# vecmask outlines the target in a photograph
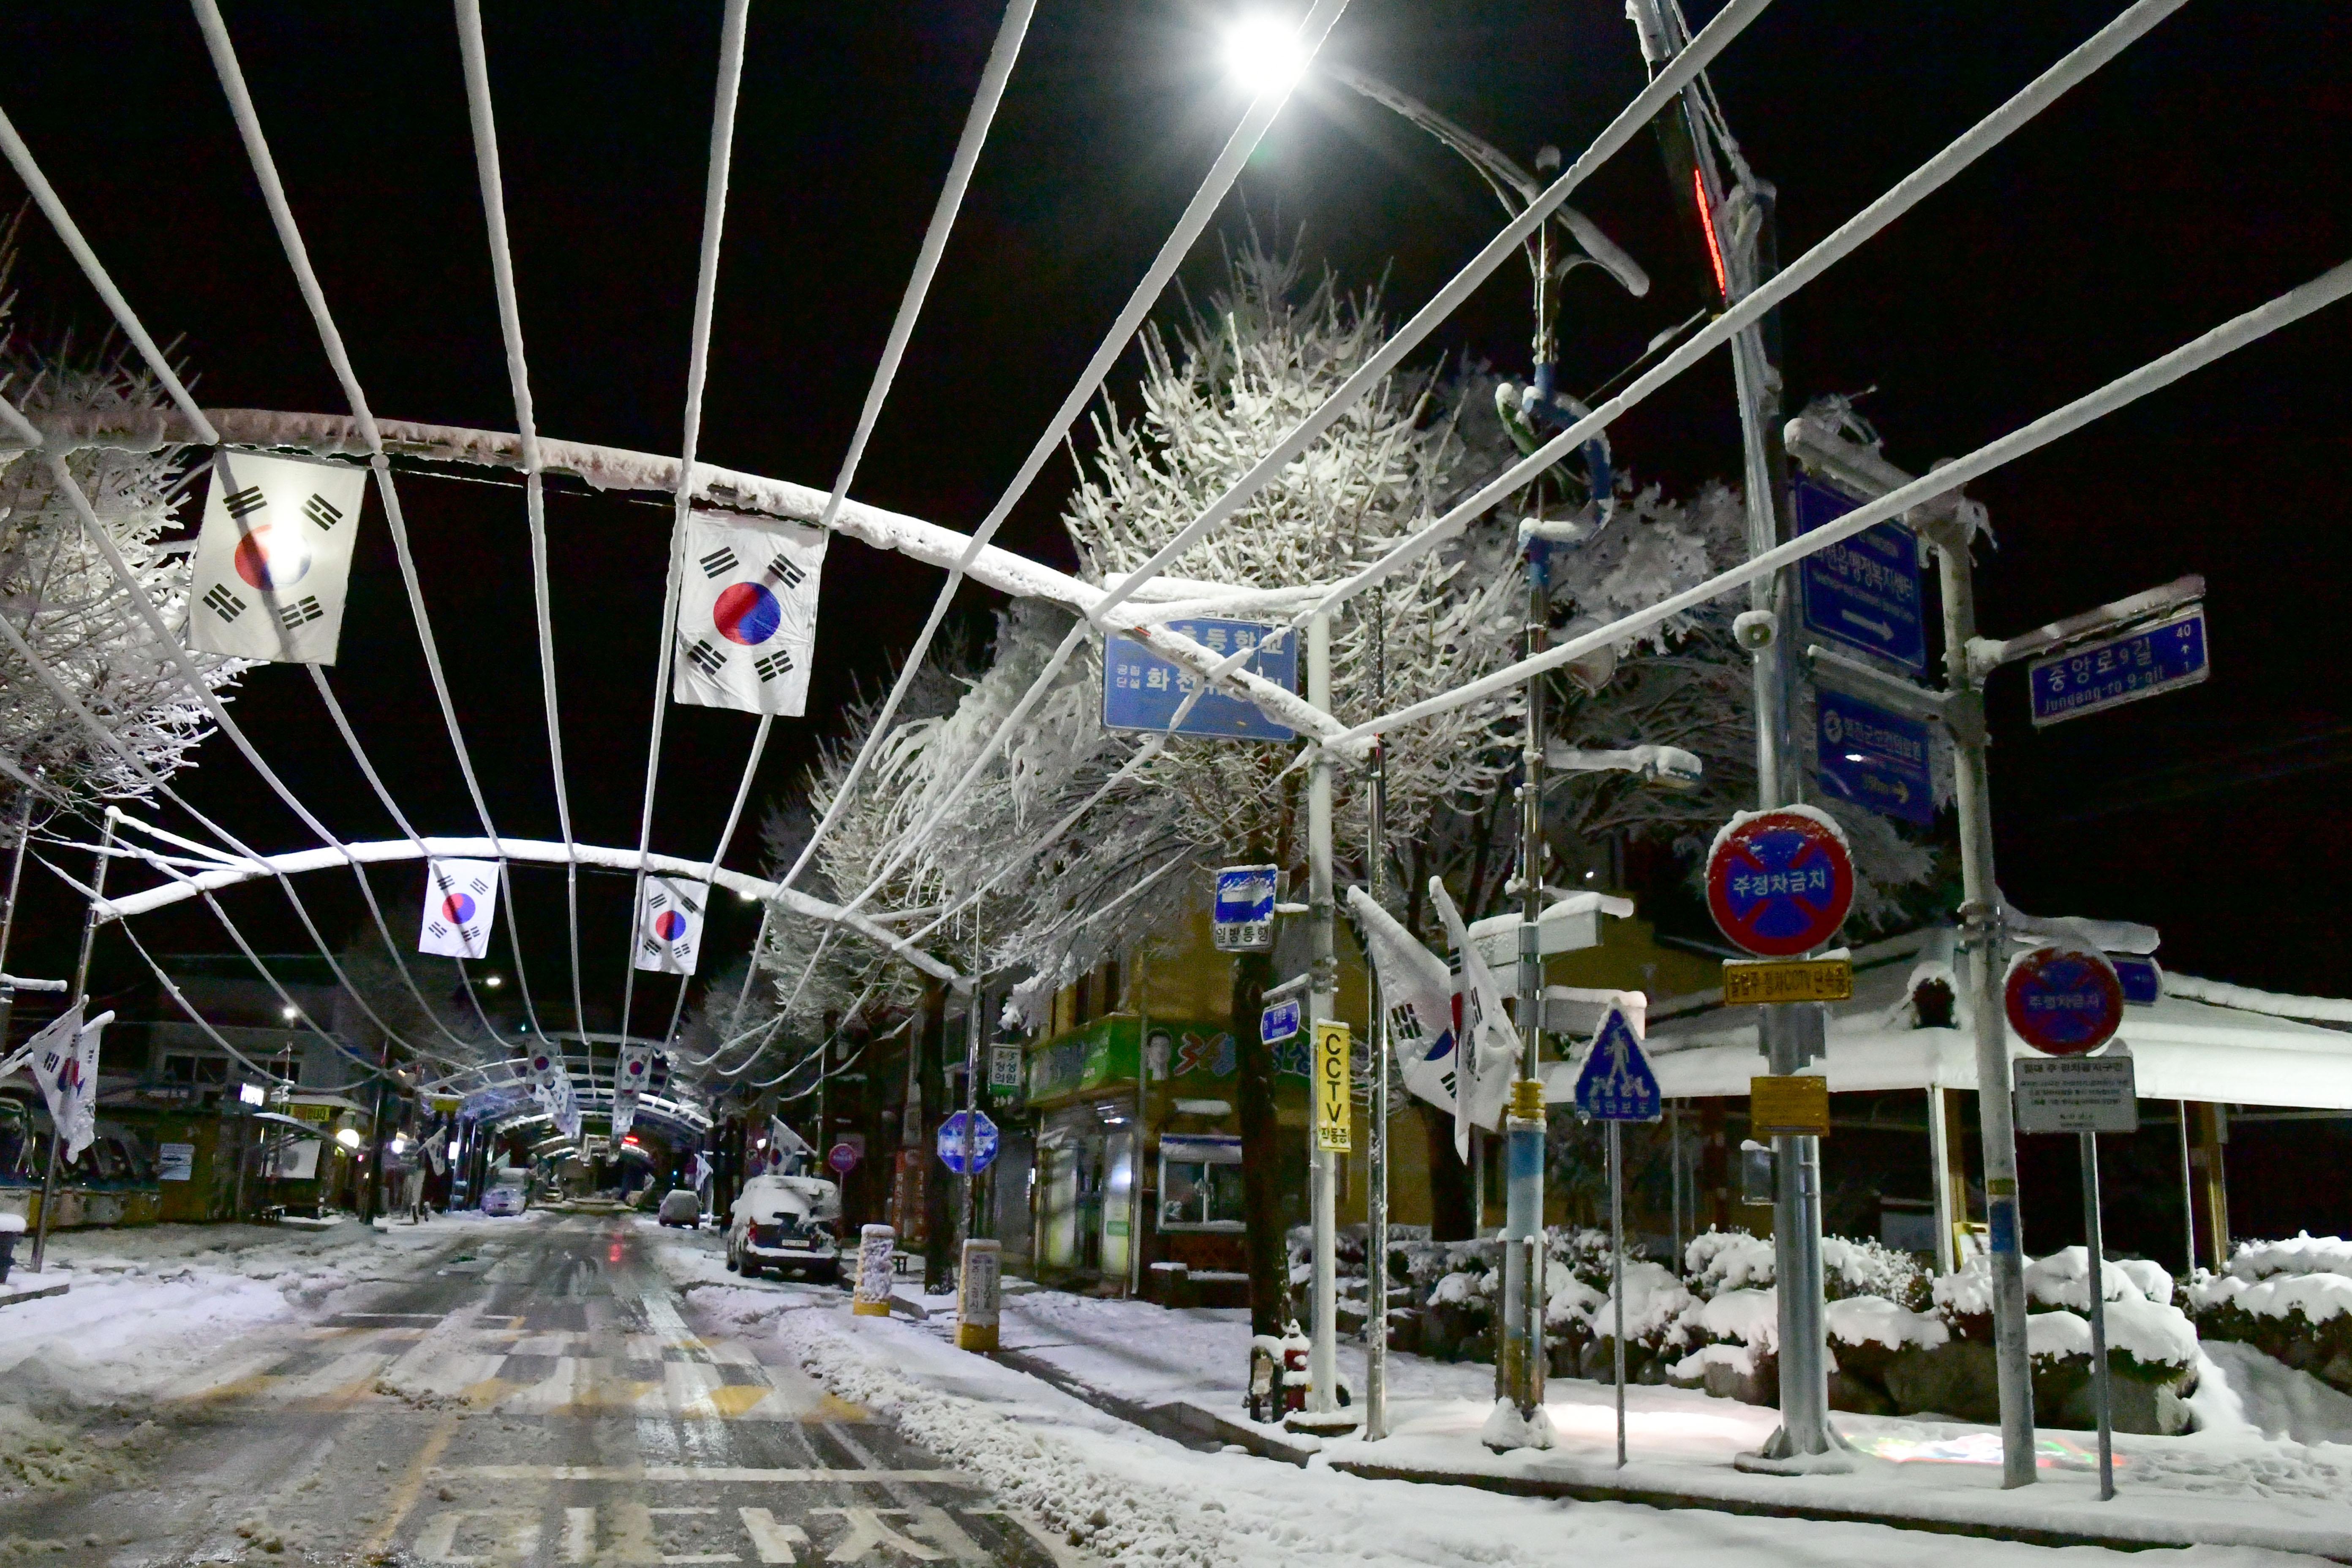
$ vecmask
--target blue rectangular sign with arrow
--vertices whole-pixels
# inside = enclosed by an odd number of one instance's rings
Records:
[[[1816,692],[1818,775],[1823,792],[1885,816],[1932,827],[1936,812],[1930,765],[1930,734],[1925,722],[1898,716],[1843,693],[1821,689]]]
[[[2140,630],[2075,648],[2033,663],[2030,668],[2031,716],[2037,728],[2203,681],[2210,672],[2203,606],[2200,605]]]
[[[1802,621],[1810,630],[1918,674],[1927,668],[1921,574],[1916,538],[1906,525],[1889,521],[1805,557],[1801,568]],[[1799,534],[1813,531],[1853,510],[1859,503],[1811,479],[1800,479],[1793,488],[1794,517]]]
[[[1622,1011],[1612,1006],[1602,1020],[1577,1080],[1574,1093],[1579,1109],[1591,1120],[1605,1121],[1655,1121],[1663,1116],[1661,1088]]]

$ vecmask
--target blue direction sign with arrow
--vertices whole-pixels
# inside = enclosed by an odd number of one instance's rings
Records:
[[[957,1110],[943,1121],[938,1133],[937,1147],[940,1159],[955,1175],[976,1174],[986,1170],[998,1155],[1000,1142],[999,1128],[984,1112],[971,1112],[976,1118],[972,1139],[972,1163],[970,1173],[964,1167],[964,1132],[966,1111]]]
[[[1916,539],[1907,527],[1890,520],[1804,558],[1801,570],[1802,621],[1811,631],[1897,665],[1913,673],[1924,673],[1927,664],[1921,576]],[[1800,479],[1794,486],[1794,517],[1800,535],[1821,527],[1853,510],[1859,503],[1811,479]]]
[[[1608,1121],[1654,1121],[1662,1117],[1663,1102],[1660,1086],[1621,1009],[1612,1006],[1604,1017],[1576,1082],[1575,1098],[1580,1110],[1591,1120]]]
[[[2210,672],[2203,606],[2200,605],[2138,631],[2082,647],[2033,663],[2030,668],[2032,719],[2037,728],[2203,681]]]
[[[1106,638],[1102,722],[1106,729],[1158,731],[1167,730],[1184,697],[1202,679],[1197,674],[1160,657],[1136,637],[1116,632]],[[1242,668],[1288,689],[1297,690],[1299,638],[1296,634],[1276,637],[1276,626],[1244,621],[1204,618],[1170,621],[1167,626],[1223,656],[1247,648],[1255,650]],[[1253,703],[1223,690],[1204,692],[1175,731],[1183,734],[1240,739],[1289,741],[1294,731],[1265,718]]]
[[[1935,822],[1935,803],[1929,764],[1929,732],[1925,722],[1895,715],[1841,692],[1817,690],[1818,778],[1825,793],[1891,817],[1930,827]]]

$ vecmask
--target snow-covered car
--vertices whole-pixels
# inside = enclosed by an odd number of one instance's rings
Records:
[[[673,1188],[663,1196],[657,1210],[657,1219],[660,1226],[693,1228],[698,1225],[701,1213],[700,1196],[696,1190],[686,1188]]]
[[[762,1175],[747,1182],[733,1205],[725,1258],[729,1269],[754,1277],[764,1271],[794,1272],[823,1281],[837,1281],[839,1275],[838,1229],[841,1211],[840,1191],[835,1182],[815,1176]]]
[[[520,1215],[528,1205],[528,1176],[523,1171],[503,1170],[493,1173],[483,1194],[481,1211],[486,1216]]]

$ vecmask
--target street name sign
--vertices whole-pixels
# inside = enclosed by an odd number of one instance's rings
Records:
[[[1313,1060],[1315,1110],[1315,1147],[1318,1152],[1347,1152],[1352,1150],[1352,1070],[1349,1027],[1343,1022],[1318,1020],[1313,1028]]]
[[[1213,944],[1217,950],[1228,952],[1259,952],[1272,949],[1277,868],[1267,865],[1224,868],[1216,872],[1212,910]]]
[[[1927,659],[1917,539],[1906,525],[1891,520],[1805,557],[1801,567],[1801,619],[1810,630],[1918,674],[1925,673]],[[1814,480],[1800,479],[1793,488],[1795,523],[1800,535],[1823,526],[1854,510],[1858,502]]]
[[[1574,1087],[1578,1109],[1589,1119],[1603,1121],[1655,1121],[1664,1114],[1661,1088],[1622,1010],[1612,1006],[1602,1019]]]
[[[1853,870],[1842,832],[1820,811],[1799,805],[1740,816],[1719,834],[1709,854],[1706,884],[1709,908],[1721,931],[1739,948],[1761,957],[1793,957],[1824,944],[1843,924],[1854,896]]]
[[[2115,969],[2104,954],[2053,943],[2023,952],[2011,961],[2004,984],[2005,1012],[2011,1026],[2027,1045],[2053,1056],[2075,1056],[2095,1050],[2114,1035],[2121,1022],[2124,997]]]
[[[1843,693],[1822,689],[1816,691],[1818,777],[1824,793],[1885,816],[1925,826],[1933,826],[1936,812],[1930,759],[1929,731],[1926,722],[1896,715]]]
[[[1301,1028],[1301,1002],[1294,996],[1265,1007],[1261,1014],[1261,1043],[1271,1044],[1295,1037]]]
[[[986,1170],[998,1155],[1000,1142],[999,1128],[984,1112],[971,1112],[977,1119],[973,1125],[971,1166],[969,1172],[964,1167],[965,1111],[958,1110],[942,1121],[936,1141],[940,1159],[956,1175],[977,1174]]]
[[[1749,1136],[1826,1136],[1830,1130],[1827,1079],[1819,1075],[1762,1075],[1750,1078]]]
[[[1727,1005],[1843,1001],[1853,995],[1853,966],[1849,956],[1811,959],[1745,961],[1733,960],[1723,963],[1724,1004]]]
[[[2032,663],[2030,667],[2031,714],[2035,726],[2045,726],[2204,681],[2210,673],[2204,609],[2199,604],[2139,630],[2078,647]]]
[[[2161,996],[2161,969],[2152,958],[2138,955],[2109,953],[2109,961],[2117,974],[2125,1003],[2128,1005],[2152,1005]]]
[[[1141,640],[1123,633],[1111,633],[1105,644],[1102,725],[1113,731],[1166,731],[1186,695],[1202,681],[1199,675],[1152,652]],[[1276,637],[1277,626],[1247,621],[1198,618],[1167,622],[1168,627],[1223,656],[1246,648],[1255,650],[1242,668],[1289,690],[1297,690],[1299,637],[1294,633]],[[1295,731],[1266,719],[1250,700],[1213,689],[1203,693],[1174,731],[1190,736],[1288,742]]]
[[[2021,1132],[2134,1132],[2137,1131],[2136,1073],[2132,1058],[2119,1048],[2103,1055],[2036,1058],[2020,1058],[2012,1061],[2016,1128]]]

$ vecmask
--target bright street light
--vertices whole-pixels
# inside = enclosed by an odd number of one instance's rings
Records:
[[[281,1008],[282,1018],[290,1023],[299,1017],[299,1011],[295,1006],[289,1005]]]
[[[1256,14],[1237,18],[1227,29],[1224,40],[1224,59],[1229,75],[1255,96],[1270,91],[1287,91],[1306,69],[1308,58],[1299,44],[1294,26],[1275,16]]]
[[[482,984],[488,988],[497,988],[502,984],[502,978],[497,974],[490,974],[483,977]]]
[[[357,1130],[350,1127],[346,1127],[337,1131],[335,1135],[336,1142],[347,1150],[356,1150],[361,1146],[362,1139]]]

